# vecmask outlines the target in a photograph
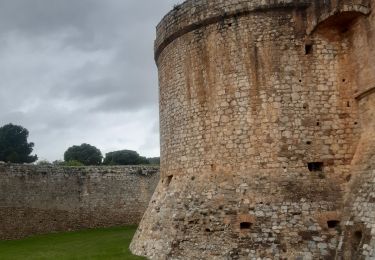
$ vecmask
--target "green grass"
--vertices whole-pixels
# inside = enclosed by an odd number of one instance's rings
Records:
[[[76,232],[60,233],[36,236],[22,240],[6,241],[0,241],[0,259],[4,260],[23,259],[21,260],[52,259],[106,259],[124,259],[128,260],[145,259],[145,258],[135,256],[130,253],[129,245],[137,227],[118,227],[114,228],[87,230]]]

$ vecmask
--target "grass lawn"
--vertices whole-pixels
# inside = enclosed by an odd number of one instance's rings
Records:
[[[0,241],[0,260],[20,259],[24,260],[35,259],[110,259],[127,259],[125,260],[146,259],[141,257],[133,256],[130,252],[128,248],[132,238],[136,230],[136,227],[119,227],[103,229],[87,230],[76,232],[61,233],[36,236],[22,240],[8,241]]]

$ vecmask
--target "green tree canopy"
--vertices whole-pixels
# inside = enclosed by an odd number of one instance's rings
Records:
[[[160,165],[160,157],[150,157],[152,158],[147,158],[148,162],[153,165]]]
[[[32,142],[28,143],[27,139],[29,135],[29,131],[21,126],[11,124],[7,124],[0,128],[0,161],[15,163],[33,163],[38,159],[37,155],[29,155],[32,153],[34,145]]]
[[[76,161],[81,163],[84,165],[100,165],[102,161],[103,157],[101,151],[97,148],[88,144],[84,143],[79,146],[73,146],[69,148],[68,149],[64,154],[64,158],[65,162]]]
[[[53,164],[47,160],[39,160],[36,164],[36,165],[41,166],[52,166]]]
[[[103,163],[106,165],[134,165],[145,164],[149,164],[148,160],[144,157],[140,156],[136,151],[128,150],[123,150],[119,151],[116,151],[108,153],[107,153]]]

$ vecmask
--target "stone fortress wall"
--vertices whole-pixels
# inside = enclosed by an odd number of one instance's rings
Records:
[[[122,225],[138,225],[159,180],[159,167],[129,166],[107,167],[64,167],[0,164],[0,239],[16,239],[35,234],[50,233],[50,232],[76,230],[86,228],[106,227]]]
[[[374,187],[375,163],[375,36],[374,1],[370,0],[188,0],[165,16],[157,28],[157,38],[155,42],[155,56],[159,71],[161,140],[161,179],[131,246],[134,253],[156,259],[331,259],[341,256],[345,259],[374,259],[375,213]]]

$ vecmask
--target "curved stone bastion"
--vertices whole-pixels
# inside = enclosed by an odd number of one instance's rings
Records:
[[[130,248],[134,253],[157,259],[374,259],[375,255],[375,73],[375,21],[372,1],[358,0],[187,0],[167,14],[157,28],[155,56],[159,71],[161,143],[161,179]]]

